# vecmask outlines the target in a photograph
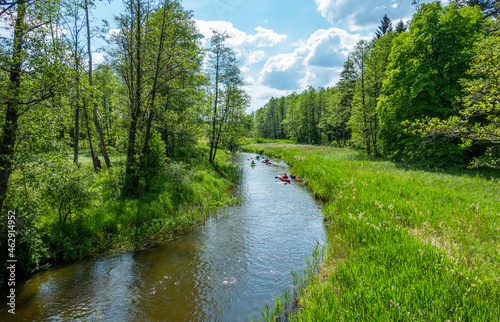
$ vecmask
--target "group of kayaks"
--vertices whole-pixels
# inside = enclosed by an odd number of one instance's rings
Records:
[[[257,155],[254,161],[254,158],[247,159],[250,161],[251,160],[250,164],[252,167],[256,166],[256,164],[255,160],[259,160],[262,159],[261,162],[262,163],[268,164],[272,164],[270,160],[259,155]],[[279,175],[276,177],[274,178],[281,180],[281,181],[290,183],[292,178],[293,180],[294,178],[294,176],[288,176],[285,174],[283,175]]]
[[[259,155],[258,154],[255,158],[255,160],[260,160],[262,157],[261,163],[269,164],[273,164],[271,162],[268,158],[265,158]],[[250,164],[251,166],[255,166],[256,164],[252,157],[251,159],[252,159]],[[248,160],[250,160],[249,158]]]

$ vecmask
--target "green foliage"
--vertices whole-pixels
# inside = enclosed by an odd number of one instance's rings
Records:
[[[52,210],[58,214],[59,221],[60,225],[66,223],[71,214],[77,214],[89,205],[92,196],[88,188],[87,174],[81,171],[79,171],[72,166],[63,166],[56,172],[49,173],[47,178],[43,180],[42,187],[42,198]]]
[[[436,118],[410,123],[412,133],[426,137],[431,137],[437,135],[460,139],[463,146],[468,147],[476,145],[480,142],[487,145],[487,152],[475,158],[471,166],[482,166],[498,167],[500,160],[497,152],[500,141],[500,72],[498,68],[500,64],[500,50],[499,25],[498,20],[489,28],[494,31],[487,35],[475,45],[473,62],[468,73],[468,77],[461,80],[465,94],[457,104],[458,115],[442,120]]]
[[[159,133],[153,132],[145,149],[141,154],[140,157],[141,162],[140,163],[138,174],[140,178],[144,180],[145,184],[145,189],[148,190],[150,189],[153,181],[161,174],[165,164],[165,144],[161,139]]]
[[[207,134],[209,141],[210,148],[209,155],[209,162],[214,162],[218,151],[219,147],[226,147],[232,150],[237,144],[238,139],[243,136],[245,131],[244,125],[247,121],[244,115],[244,111],[249,104],[250,99],[243,89],[243,83],[237,63],[235,52],[224,43],[229,37],[226,33],[222,34],[214,31],[210,41],[211,45],[209,53],[209,74],[212,80],[212,86],[209,92],[210,104],[212,108],[208,112],[207,118],[211,124]]]
[[[382,20],[380,25],[375,33],[377,39],[378,39],[392,31],[392,23],[390,18],[385,14]]]
[[[6,36],[0,39],[0,120],[1,179],[0,206],[4,220],[7,211],[17,211],[18,235],[16,253],[20,262],[19,278],[54,262],[79,259],[97,252],[120,251],[145,247],[166,236],[199,224],[216,208],[233,200],[228,193],[231,183],[220,174],[237,181],[238,171],[218,157],[215,162],[222,171],[218,173],[206,161],[207,151],[205,137],[208,128],[206,121],[210,98],[206,91],[209,80],[202,68],[205,55],[192,13],[184,9],[179,1],[166,1],[153,8],[148,0],[127,2],[125,14],[118,17],[121,32],[113,34],[106,62],[96,67],[92,83],[85,75],[88,71],[86,46],[84,3],[45,1],[12,2],[10,10],[2,11]],[[235,144],[240,136],[252,127],[252,119],[242,114],[249,100],[242,89],[234,59],[223,81],[228,85],[222,92],[219,145],[224,147]],[[93,168],[97,159],[104,161],[101,153],[106,150],[111,153],[113,167]],[[1,244],[7,229],[3,218],[0,224]],[[130,194],[122,195],[126,187]]]
[[[441,144],[441,137],[427,138],[424,143],[421,138],[407,134],[402,126],[402,122],[415,120],[425,117],[446,118],[455,113],[453,104],[457,97],[463,97],[463,89],[460,80],[466,76],[467,69],[472,59],[472,48],[479,35],[476,30],[481,30],[483,17],[478,9],[468,7],[460,9],[453,5],[443,8],[439,2],[421,5],[411,22],[409,32],[403,33],[394,40],[394,46],[391,53],[384,90],[385,95],[379,99],[378,109],[380,116],[380,136],[383,153],[393,158],[416,162],[413,156],[421,155],[422,149],[426,150],[427,163],[440,162],[452,164],[463,158],[463,154],[457,158],[457,143],[450,140]],[[450,147],[449,154],[431,153],[434,148]],[[451,156],[447,161],[443,160],[447,155]]]

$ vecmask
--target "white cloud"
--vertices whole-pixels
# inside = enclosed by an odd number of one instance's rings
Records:
[[[280,54],[270,58],[266,63],[260,74],[259,82],[275,89],[282,90],[295,90],[299,88],[299,80],[305,76],[306,70],[305,72],[304,58],[301,54],[301,47],[292,53],[284,54]]]
[[[92,60],[95,65],[98,65],[104,62],[105,61],[105,57],[104,54],[97,52],[92,52]]]
[[[266,63],[260,74],[259,82],[270,87],[281,90],[301,90],[311,86],[333,86],[332,80],[335,80],[349,54],[353,49],[357,42],[362,39],[369,39],[370,37],[364,37],[358,34],[351,34],[347,31],[336,28],[331,28],[327,30],[321,29],[312,34],[307,40],[299,43],[297,48],[292,53],[280,54],[270,58]]]
[[[294,92],[290,90],[281,90],[277,89],[261,84],[253,84],[249,86],[248,85],[244,87],[245,91],[252,97],[252,102],[251,106],[247,111],[247,113],[250,113],[265,105],[271,97],[279,97],[286,96]]]
[[[250,76],[246,77],[245,76],[244,83],[248,86],[257,84],[256,83],[254,77]]]
[[[265,58],[265,52],[260,50],[259,51],[255,51],[250,53],[247,58],[247,61],[248,65],[249,65],[260,62],[261,61]]]
[[[111,39],[114,36],[118,34],[119,34],[120,30],[121,29],[112,28],[108,31],[107,35],[107,39]]]
[[[343,25],[354,31],[359,30],[368,30],[376,28],[379,24],[382,18],[386,13],[393,22],[401,19],[406,20],[415,12],[415,8],[409,0],[359,0],[355,2],[347,0],[316,0],[317,10],[329,21],[335,25]]]
[[[243,64],[250,65],[259,62],[265,58],[265,52],[258,49],[273,47],[287,39],[287,35],[280,35],[272,30],[261,27],[260,26],[255,28],[256,32],[255,34],[248,34],[235,28],[231,22],[225,21],[210,21],[196,20],[197,27],[200,33],[208,40],[212,35],[212,30],[222,33],[227,33],[230,38],[225,43],[234,50],[238,58],[244,58]]]

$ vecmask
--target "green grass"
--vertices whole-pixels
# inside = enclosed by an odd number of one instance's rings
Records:
[[[248,145],[252,144],[269,143],[275,143],[290,144],[294,144],[297,142],[293,140],[280,139],[276,139],[258,138],[243,138],[238,141],[239,146],[240,145]]]
[[[294,314],[292,320],[373,321],[500,321],[500,186],[499,173],[494,171],[463,171],[459,173],[417,170],[387,162],[369,160],[357,151],[318,147],[268,144],[245,146],[246,151],[259,151],[282,158],[292,166],[292,171],[309,185],[315,195],[327,202],[324,213],[329,232],[328,253],[321,271],[302,292],[299,311]]]
[[[171,238],[182,231],[190,229],[204,222],[207,217],[221,207],[234,201],[230,191],[232,183],[220,177],[208,162],[196,165],[187,165],[183,163],[172,163],[167,166],[166,174],[158,177],[150,191],[143,191],[133,198],[123,198],[117,197],[120,188],[117,182],[123,174],[123,168],[113,169],[94,175],[92,189],[97,197],[93,200],[92,205],[79,214],[68,224],[60,225],[53,219],[51,223],[51,234],[56,238],[51,238],[52,249],[60,253],[64,260],[74,260],[95,252],[107,252],[124,251],[148,247],[165,239]],[[217,166],[233,179],[237,176],[235,168],[226,161],[230,154],[220,151],[217,160]],[[90,158],[83,157],[81,165],[91,173],[92,166]],[[65,231],[58,236],[59,229]]]
[[[220,207],[236,201],[231,192],[234,184],[221,176],[214,170],[214,165],[202,158],[191,164],[183,162],[169,162],[164,169],[159,172],[149,190],[142,188],[132,197],[124,198],[121,194],[124,178],[124,169],[123,158],[113,158],[113,168],[95,173],[89,156],[82,156],[79,169],[70,166],[52,169],[37,167],[31,171],[38,174],[24,185],[15,185],[9,191],[6,207],[16,211],[20,229],[16,251],[16,255],[20,262],[18,274],[30,274],[58,262],[74,261],[89,256],[140,249],[151,246],[201,224]],[[60,222],[57,200],[74,199],[72,195],[65,195],[64,183],[72,177],[78,178],[75,184],[82,186],[85,191],[84,198],[86,202],[84,207],[72,212],[65,222]],[[217,168],[231,180],[236,181],[239,175],[239,170],[227,161],[230,154],[224,151],[219,151],[216,162]],[[56,189],[56,202],[51,203],[44,199],[44,192],[48,186],[55,188],[54,184],[61,184],[61,188]],[[19,181],[24,178],[20,173],[14,173],[13,178]],[[0,283],[4,286],[4,276],[0,276]],[[0,228],[5,229],[3,221]]]

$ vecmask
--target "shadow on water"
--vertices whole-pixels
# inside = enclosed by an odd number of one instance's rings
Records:
[[[261,318],[261,308],[267,302],[271,307],[275,305],[276,296],[281,296],[284,290],[293,293],[294,277],[290,272],[291,267],[296,271],[306,269],[316,246],[326,244],[326,231],[323,225],[322,204],[314,199],[304,186],[297,183],[283,183],[274,177],[290,170],[283,161],[272,159],[273,165],[259,163],[252,168],[247,160],[255,155],[249,154],[236,154],[233,161],[241,167],[242,175],[238,190],[241,202],[221,210],[220,214],[208,219],[205,225],[178,238],[150,249],[81,262],[38,274],[16,288],[16,315],[11,317],[2,306],[0,317],[1,321],[63,319],[122,321],[150,320],[175,321],[249,321],[252,317]]]

